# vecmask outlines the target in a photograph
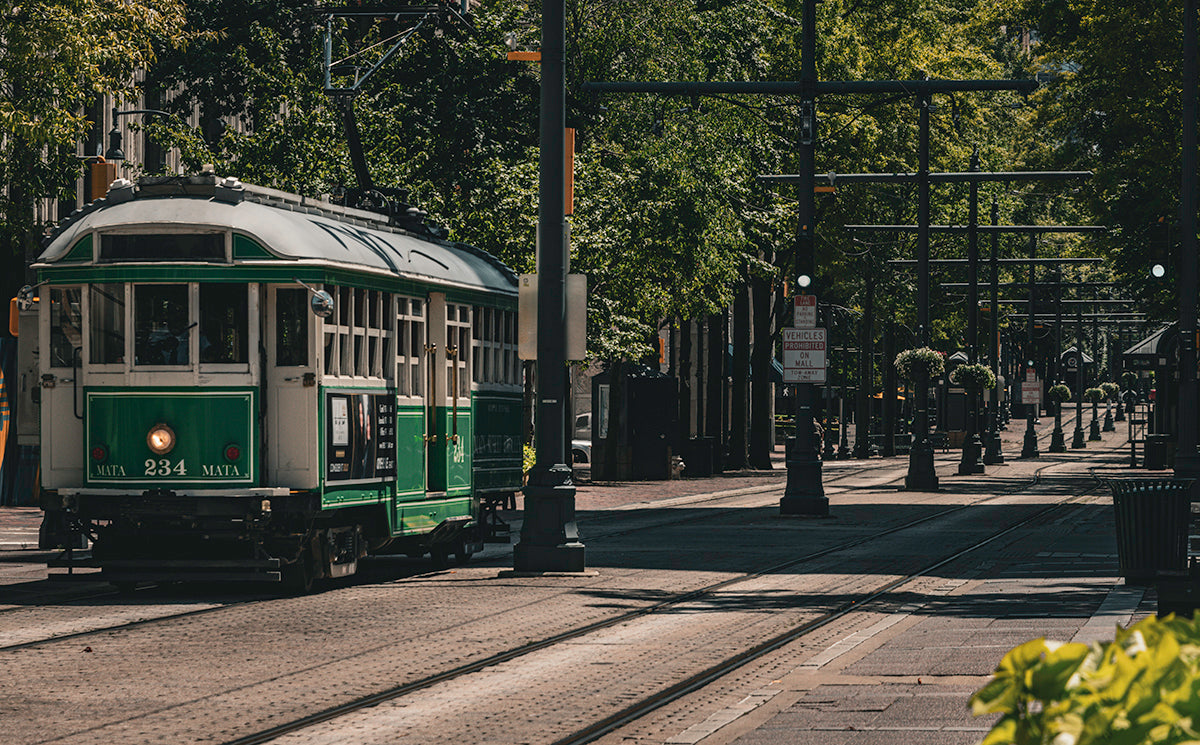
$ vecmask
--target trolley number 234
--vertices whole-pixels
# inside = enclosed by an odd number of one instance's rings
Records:
[[[145,468],[144,475],[149,476],[168,476],[172,475],[187,476],[187,469],[183,458],[176,463],[172,463],[169,459],[146,459],[144,464]]]

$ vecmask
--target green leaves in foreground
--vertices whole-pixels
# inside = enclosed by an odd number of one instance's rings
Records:
[[[1017,646],[1002,659],[991,681],[971,697],[970,704],[975,715],[1003,714],[981,745],[1179,745],[1200,743],[1200,622],[1172,617],[1161,620],[1150,617],[1127,629],[1118,629],[1114,641],[1102,644],[1062,644],[1039,639]]]

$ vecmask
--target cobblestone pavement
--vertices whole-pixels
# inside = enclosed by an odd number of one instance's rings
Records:
[[[1010,493],[965,509],[957,520],[783,571],[536,653],[284,739],[288,743],[548,743],[580,725],[817,613],[920,560],[932,546],[964,544],[985,527],[1025,515],[1090,483],[1089,466],[1120,471],[1122,444],[1111,432],[1089,449],[1031,461],[1012,460],[1021,432],[1008,432],[1010,461],[981,476],[955,477],[956,455],[938,454],[941,493],[903,493],[884,483],[904,470],[904,460],[874,461],[868,472],[851,460],[826,464],[831,519],[784,520],[777,515],[783,472],[633,485],[583,484],[577,497],[592,577],[506,577],[496,570],[511,565],[511,547],[492,546],[481,564],[413,577],[380,561],[363,583],[336,586],[309,597],[245,600],[203,615],[0,653],[0,710],[5,742],[221,742],[530,641],[656,603],[664,597],[857,537],[866,537],[914,516]],[[1115,624],[1152,611],[1147,598],[1117,581],[1108,494],[1096,491],[989,548],[899,588],[886,597],[609,736],[607,743],[978,743],[989,722],[970,719],[965,702],[1009,647],[1042,634],[1061,639],[1106,636]],[[189,604],[213,600],[149,593],[144,597],[81,604],[79,612],[124,613],[153,604]],[[652,535],[628,527],[652,519]],[[715,504],[712,493],[731,493]],[[11,522],[0,512],[0,531]]]

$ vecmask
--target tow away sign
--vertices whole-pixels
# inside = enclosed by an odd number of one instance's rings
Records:
[[[798,383],[826,383],[826,328],[784,328],[783,333],[783,382],[791,384]]]

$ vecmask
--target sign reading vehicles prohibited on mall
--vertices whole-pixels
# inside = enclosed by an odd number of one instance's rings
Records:
[[[826,328],[784,328],[783,333],[783,382],[791,384],[800,383],[825,383],[827,359],[826,352],[827,339]]]

